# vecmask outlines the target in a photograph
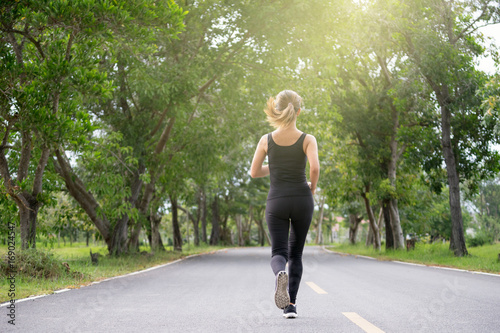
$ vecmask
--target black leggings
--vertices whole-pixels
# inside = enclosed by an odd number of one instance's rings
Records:
[[[285,270],[287,260],[289,263],[288,271],[289,277],[289,288],[290,302],[295,303],[303,270],[302,261],[302,254],[307,234],[312,218],[314,207],[314,203],[312,195],[307,196],[281,197],[271,199],[267,201],[266,210],[266,219],[271,237],[272,253],[271,266],[275,275],[280,271]]]

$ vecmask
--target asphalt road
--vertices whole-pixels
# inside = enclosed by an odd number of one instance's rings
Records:
[[[270,248],[241,248],[188,258],[182,261],[149,271],[31,300],[16,303],[16,326],[8,325],[7,307],[1,306],[0,332],[242,332],[500,332],[500,276],[493,276],[365,259],[329,253],[318,247],[307,247],[304,254],[304,273],[297,300],[298,319],[283,319],[281,310],[275,307],[273,300],[274,278],[269,264]]]

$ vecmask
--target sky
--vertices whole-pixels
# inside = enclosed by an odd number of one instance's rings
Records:
[[[484,27],[479,29],[479,31],[483,33],[485,37],[492,37],[493,41],[496,45],[500,46],[500,24],[494,24],[496,25],[492,25]],[[495,68],[493,60],[494,59],[488,58],[483,58],[481,59],[480,60],[479,69],[480,69],[490,74],[493,74],[499,70]]]

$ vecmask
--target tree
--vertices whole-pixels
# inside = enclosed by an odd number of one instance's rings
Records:
[[[480,23],[488,24],[500,21],[496,2],[487,0],[474,2],[464,1],[451,2],[422,0],[409,3],[397,3],[393,6],[381,1],[381,6],[387,7],[386,21],[394,38],[415,65],[432,90],[439,108],[441,119],[440,127],[442,155],[446,164],[452,227],[450,249],[458,256],[463,256],[468,254],[465,244],[459,182],[470,177],[477,172],[480,179],[493,170],[484,166],[491,166],[493,160],[498,160],[498,155],[487,148],[493,139],[491,128],[481,126],[480,115],[478,111],[479,103],[475,92],[485,83],[485,75],[475,70],[474,57],[484,53],[484,48],[479,44],[481,39],[476,33]],[[467,142],[463,136],[472,136],[475,140]],[[484,165],[478,170],[472,167],[476,165]]]
[[[124,22],[122,14],[117,8],[100,1],[18,1],[5,1],[0,10],[0,31],[3,69],[9,72],[2,83],[5,100],[0,115],[2,127],[2,145],[0,151],[0,173],[3,179],[3,188],[18,207],[20,220],[22,249],[36,246],[36,225],[38,210],[45,200],[42,192],[44,174],[51,151],[61,144],[66,143],[78,148],[92,129],[89,117],[80,107],[81,102],[97,94],[105,96],[109,86],[104,74],[97,71],[98,57],[101,52],[97,46],[103,39],[111,18],[120,24]],[[13,179],[13,168],[18,169]]]

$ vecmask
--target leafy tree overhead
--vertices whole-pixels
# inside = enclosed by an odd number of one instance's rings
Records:
[[[11,74],[1,77],[6,99],[0,114],[2,126],[2,147],[0,151],[0,170],[3,181],[3,189],[17,205],[20,217],[22,248],[35,247],[37,213],[44,201],[43,186],[44,172],[51,153],[58,145],[66,143],[75,147],[85,142],[87,136],[93,129],[88,115],[81,107],[82,102],[96,96],[107,96],[110,86],[105,73],[98,72],[98,59],[102,51],[101,46],[111,23],[122,24],[127,20],[124,11],[106,2],[94,1],[7,1],[2,3],[0,14],[1,52],[3,68]]]
[[[407,3],[380,3],[386,9],[387,27],[397,42],[415,65],[431,89],[440,113],[440,130],[442,155],[446,166],[452,225],[450,248],[458,256],[467,255],[464,234],[459,182],[463,179],[482,178],[496,171],[499,154],[491,150],[489,142],[494,142],[498,139],[493,136],[492,126],[482,126],[480,104],[476,93],[485,82],[486,76],[475,69],[475,57],[484,53],[477,30],[481,24],[489,24],[500,21],[497,4],[495,1],[484,0],[472,2],[466,1],[449,2],[445,1],[428,1],[424,0]]]

